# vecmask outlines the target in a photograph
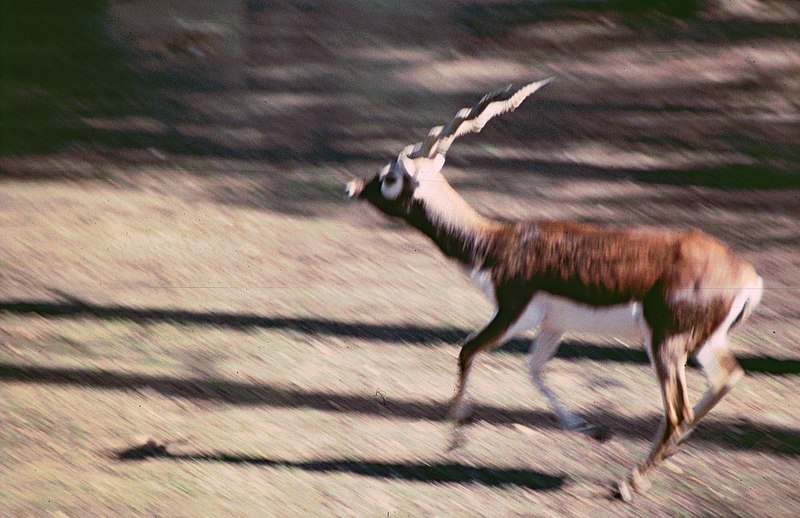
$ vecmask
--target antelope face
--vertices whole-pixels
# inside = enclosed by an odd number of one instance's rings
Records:
[[[461,109],[447,125],[432,128],[425,140],[415,145],[409,145],[403,150],[395,161],[385,166],[370,179],[356,179],[348,183],[345,189],[346,199],[364,199],[387,215],[408,219],[412,210],[415,193],[420,182],[444,182],[440,173],[445,161],[445,156],[453,140],[459,136],[480,131],[491,118],[515,109],[531,94],[552,80],[546,79],[541,81],[530,83],[515,91],[509,87],[487,94],[474,107]],[[421,197],[426,196],[423,192],[417,194]]]
[[[401,153],[397,160],[386,165],[370,178],[366,179],[354,179],[345,186],[345,197],[349,200],[359,199],[367,201],[388,216],[401,217],[407,216],[410,209],[411,201],[418,183],[415,177],[416,168],[413,160],[409,159],[405,153]]]

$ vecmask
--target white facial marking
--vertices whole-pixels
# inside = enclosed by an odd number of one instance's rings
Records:
[[[402,178],[391,175],[387,175],[381,183],[380,191],[383,197],[389,200],[393,200],[397,199],[402,191],[403,186],[403,182]]]
[[[378,177],[381,182],[380,190],[383,197],[389,200],[393,200],[397,199],[402,191],[403,183],[403,173],[393,168],[399,167],[395,164],[395,165],[386,164],[380,172]]]

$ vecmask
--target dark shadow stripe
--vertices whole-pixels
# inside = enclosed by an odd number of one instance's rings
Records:
[[[123,306],[107,306],[92,304],[70,297],[68,302],[62,303],[40,300],[9,300],[0,302],[0,312],[19,314],[34,314],[50,318],[91,317],[106,320],[127,320],[139,323],[172,323],[184,325],[206,325],[241,330],[255,328],[288,330],[309,334],[356,338],[404,344],[428,345],[442,342],[457,343],[469,334],[469,330],[453,327],[424,326],[404,324],[385,324],[353,323],[314,317],[270,317],[246,313],[206,312],[161,308],[138,308]],[[573,342],[564,342],[560,347],[556,357],[570,360],[584,359],[648,365],[649,361],[643,350],[617,346],[584,344]],[[800,359],[782,359],[766,356],[736,356],[745,370],[752,373],[779,374],[800,374]],[[498,350],[519,354],[527,352],[528,342],[524,340],[513,340]]]
[[[0,363],[0,381],[46,384],[83,386],[108,390],[130,390],[147,389],[169,397],[218,402],[234,405],[259,405],[282,408],[312,409],[331,412],[356,414],[406,420],[446,421],[447,404],[443,402],[402,400],[393,398],[391,394],[378,395],[336,394],[313,390],[290,389],[266,383],[246,383],[223,379],[158,376],[93,369],[28,366]],[[728,448],[794,455],[800,455],[800,430],[742,420],[722,420],[710,419],[703,422],[690,440],[721,444]],[[509,409],[492,405],[476,405],[475,418],[494,425],[510,425],[518,423],[541,429],[558,429],[549,412],[541,410]],[[589,422],[610,428],[613,432],[625,436],[649,440],[654,432],[658,421],[658,416],[628,417],[596,409],[583,415]]]
[[[114,453],[114,458],[121,461],[141,461],[151,459],[158,459],[266,466],[272,468],[288,468],[317,473],[345,473],[368,477],[386,479],[398,479],[415,482],[476,484],[491,487],[520,487],[536,490],[550,490],[560,488],[563,484],[566,477],[550,475],[527,469],[491,467],[477,467],[451,462],[422,463],[373,461],[349,459],[339,459],[296,461],[281,460],[260,456],[220,453],[171,453],[163,446],[148,444],[128,449]]]

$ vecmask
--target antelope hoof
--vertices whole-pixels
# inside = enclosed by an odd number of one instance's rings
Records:
[[[617,485],[616,496],[623,501],[627,503],[631,502],[635,493],[643,493],[649,488],[650,484],[649,479],[641,474],[636,470],[628,477],[620,481]]]
[[[588,423],[586,423],[582,426],[573,430],[579,432],[597,441],[603,443],[611,439],[613,435],[609,427],[602,425],[595,425]]]
[[[449,413],[449,419],[458,426],[459,425],[469,422],[473,414],[473,408],[470,403],[463,401],[452,403]]]
[[[612,434],[609,427],[602,425],[595,425],[576,415],[570,415],[562,419],[561,418],[562,427],[568,430],[581,433],[599,442],[606,442],[611,438]]]
[[[648,490],[651,484],[651,479],[637,470],[632,473],[630,478],[632,486],[637,492],[642,493]]]
[[[627,478],[620,481],[617,485],[616,496],[621,500],[626,503],[632,502],[633,498],[634,490],[631,484]]]
[[[451,431],[450,438],[446,452],[447,451],[448,453],[459,449],[464,446],[467,442],[466,434],[459,425]]]
[[[679,434],[679,438],[670,444],[668,446],[663,456],[663,459],[668,459],[678,453],[684,443],[694,431],[694,428],[691,428]]]

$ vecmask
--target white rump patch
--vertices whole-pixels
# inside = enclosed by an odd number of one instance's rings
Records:
[[[705,343],[701,345],[695,357],[706,375],[712,383],[720,377],[721,371],[718,359],[718,350],[728,350],[728,334],[733,323],[745,309],[745,304],[751,304],[753,308],[759,303],[763,292],[763,279],[759,276],[756,281],[740,290],[736,296],[725,319],[714,331]]]

